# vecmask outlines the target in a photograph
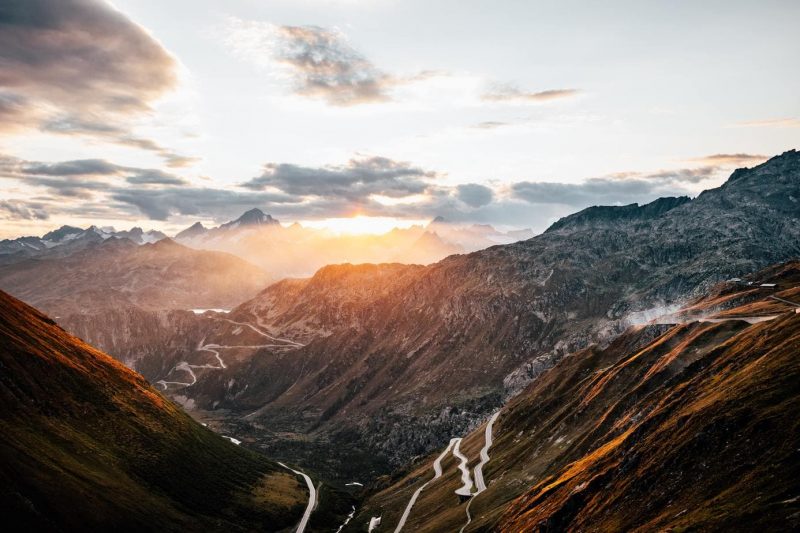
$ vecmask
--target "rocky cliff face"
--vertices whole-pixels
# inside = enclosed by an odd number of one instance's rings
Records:
[[[206,372],[197,383],[174,392],[207,409],[223,407],[242,416],[237,431],[261,435],[268,447],[270,431],[306,432],[336,442],[359,442],[396,464],[441,446],[451,434],[468,430],[502,402],[563,357],[596,342],[603,346],[628,327],[672,311],[717,282],[800,254],[800,154],[788,152],[753,169],[737,171],[729,182],[694,199],[665,199],[646,206],[621,208],[623,216],[608,215],[616,210],[590,209],[527,241],[448,258],[429,267],[391,266],[341,266],[322,269],[312,279],[277,283],[227,316],[239,325],[218,318],[195,342],[221,344],[236,363],[223,370]]]

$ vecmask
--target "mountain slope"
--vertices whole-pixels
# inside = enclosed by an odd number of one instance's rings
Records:
[[[129,240],[111,237],[65,257],[28,259],[11,265],[0,266],[0,287],[30,304],[41,308],[51,314],[62,317],[72,314],[91,314],[101,309],[133,306],[147,310],[231,307],[258,292],[268,281],[266,274],[258,268],[236,257],[224,253],[193,250],[167,239],[151,244],[138,245]]]
[[[776,292],[761,288],[754,297],[752,285],[727,283],[690,306],[695,311],[706,307],[710,313],[676,324],[655,324],[632,327],[605,348],[593,347],[562,359],[501,411],[492,427],[493,439],[483,471],[489,486],[468,504],[472,520],[464,531],[607,531],[796,529],[800,523],[800,426],[800,362],[795,355],[800,344],[800,316],[793,306],[770,297],[788,298],[800,293],[800,263],[794,262],[752,276],[753,284],[776,283]],[[467,508],[454,492],[462,483],[454,458],[445,457],[443,476],[425,486],[407,520],[407,531],[457,530],[467,523]],[[417,462],[414,469],[373,495],[354,520],[357,525],[379,514],[390,529],[397,523],[414,490],[432,478],[430,465],[437,453]],[[464,437],[461,448],[468,458],[472,476],[485,440],[484,427]],[[717,315],[713,311],[721,291],[742,302]],[[753,306],[763,304],[770,314],[755,315],[769,320],[752,320]]]
[[[238,447],[196,423],[148,385],[142,377],[65,332],[44,315],[0,291],[0,400],[4,406],[0,414],[0,506],[6,525],[43,531],[101,530],[139,531],[234,530],[279,530],[298,521],[308,495],[297,477],[262,457]]]
[[[327,277],[327,284],[340,284],[346,290],[376,295],[349,314],[358,319],[305,340],[290,359],[255,355],[252,364],[234,378],[248,390],[219,405],[249,414],[257,408],[265,420],[308,420],[305,430],[326,426],[337,432],[345,426],[357,430],[362,441],[399,462],[446,443],[453,430],[464,431],[562,357],[595,342],[605,344],[629,326],[669,311],[720,281],[800,255],[800,205],[791,198],[800,198],[800,154],[789,152],[753,169],[737,171],[729,182],[690,201],[680,200],[644,209],[633,223],[563,225],[527,241],[448,258],[411,274],[398,276],[390,286],[379,280],[348,281],[348,266]],[[242,307],[265,309],[252,318],[273,335],[282,335],[288,320],[273,302],[295,298],[276,289],[262,307],[257,302],[264,294]],[[308,301],[308,314],[292,318],[293,322],[317,323],[323,311]],[[282,393],[271,376],[278,374],[292,376]],[[235,339],[224,334],[212,341],[224,345],[236,344]],[[185,392],[190,395],[202,392],[202,385]]]
[[[223,409],[232,432],[253,438],[272,455],[311,461],[305,465],[327,469],[331,476],[375,476],[443,446],[455,434],[463,434],[565,356],[594,343],[604,346],[629,327],[672,312],[719,281],[800,256],[800,156],[792,150],[752,169],[738,170],[724,186],[705,192],[695,199],[663,199],[646,206],[590,209],[530,240],[452,257],[426,267],[344,265],[322,269],[312,279],[279,282],[225,316],[207,316],[177,351],[162,350],[157,342],[143,350],[153,355],[140,367],[152,381],[178,382],[166,391],[187,405],[206,410]],[[204,371],[192,385],[181,385],[179,363],[214,364],[202,343],[222,346],[227,368]],[[142,351],[142,343],[119,345],[115,355],[126,360]],[[323,464],[317,462],[319,445],[331,450]],[[363,454],[375,461],[351,461],[354,455]]]

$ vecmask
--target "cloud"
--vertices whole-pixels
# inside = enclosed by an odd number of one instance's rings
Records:
[[[474,125],[473,127],[479,129],[484,129],[489,130],[511,125],[512,123],[508,122],[498,121],[484,121]]]
[[[555,100],[573,98],[579,94],[578,89],[554,89],[535,92],[530,92],[524,91],[512,85],[508,85],[496,84],[480,96],[484,101],[499,102],[510,102],[508,101],[541,103]]]
[[[696,183],[714,177],[721,167],[714,165],[710,165],[702,167],[664,170],[652,173],[644,174],[638,174],[639,177],[645,180],[657,180],[673,182]]]
[[[64,161],[52,163],[29,161],[0,155],[0,178],[17,179],[27,184],[46,188],[56,196],[91,198],[95,192],[108,190],[123,177],[125,182],[136,185],[187,185],[186,181],[179,177],[161,170],[122,166],[100,159],[91,159]]]
[[[187,164],[191,160],[178,155],[150,140],[138,137],[119,124],[135,116],[150,114],[154,101],[177,85],[177,64],[170,54],[145,30],[105,2],[97,0],[6,0],[0,8],[0,131],[11,131],[23,128],[36,128],[48,133],[91,136],[113,143],[151,151],[178,165]]]
[[[785,118],[780,118],[759,120],[739,122],[735,125],[743,127],[785,127],[789,128],[800,127],[800,118],[787,117]]]
[[[294,94],[321,99],[334,106],[350,106],[359,104],[381,102],[391,100],[387,90],[400,81],[382,71],[351,46],[346,37],[340,31],[314,26],[279,26],[264,22],[230,18],[227,24],[225,42],[237,56],[267,68],[281,67],[291,80]]]
[[[42,202],[41,206],[26,205],[13,211],[7,206],[1,207],[6,217],[68,214],[107,219],[146,217],[164,222],[174,216],[189,216],[215,219],[220,222],[234,218],[247,209],[258,207],[285,221],[361,215],[421,219],[442,215],[451,221],[522,225],[543,229],[559,217],[592,205],[614,205],[648,202],[663,196],[694,195],[694,184],[718,176],[724,168],[723,164],[662,170],[657,172],[628,172],[592,178],[580,183],[563,183],[552,181],[520,181],[497,187],[476,183],[453,185],[442,183],[444,174],[407,162],[383,157],[358,156],[342,164],[310,167],[287,163],[268,163],[260,175],[238,186],[225,188],[192,186],[179,177],[163,170],[122,166],[102,159],[44,162],[27,161],[0,155],[0,178],[12,178],[32,187],[44,189],[40,196],[31,187],[29,199]],[[752,154],[711,154],[697,160],[723,162],[744,159]],[[63,201],[75,197],[81,201]]]
[[[355,202],[364,200],[371,195],[379,195],[395,198],[424,193],[428,188],[430,179],[436,177],[436,173],[413,166],[406,162],[399,162],[383,157],[371,157],[359,159],[352,159],[345,165],[316,168],[304,167],[291,164],[266,164],[261,176],[254,178],[242,185],[247,188],[257,190],[274,189],[286,194],[303,197],[312,196],[331,198],[340,198]]]
[[[494,195],[493,190],[486,186],[479,184],[472,183],[470,184],[464,184],[456,186],[457,195],[458,199],[471,207],[476,208],[487,205],[492,202]]]
[[[149,110],[151,102],[176,84],[175,61],[146,31],[104,2],[89,0],[10,0],[3,3],[0,21],[0,84],[5,90],[64,109],[114,113]]]
[[[512,197],[534,204],[561,204],[578,208],[582,208],[593,205],[604,205],[625,204],[652,200],[662,196],[672,196],[678,194],[685,194],[685,191],[666,188],[657,181],[644,179],[591,178],[580,184],[573,184],[553,182],[533,182],[525,181],[516,183],[511,186]]]
[[[243,209],[273,204],[298,203],[299,199],[280,194],[253,192],[244,192],[213,188],[173,188],[151,189],[130,189],[120,188],[113,191],[111,196],[113,200],[134,206],[151,219],[163,221],[174,215],[212,216],[213,218],[238,216]]]
[[[43,203],[31,203],[13,200],[12,201],[0,200],[0,218],[11,220],[17,219],[28,220],[45,220],[49,218],[49,214],[45,211]]]
[[[198,158],[180,155],[150,139],[139,137],[130,133],[127,129],[104,122],[73,116],[61,116],[46,120],[40,124],[39,128],[46,132],[67,135],[85,135],[92,136],[117,145],[130,147],[152,152],[163,158],[168,167],[175,168],[188,166],[199,160]]]
[[[768,156],[756,154],[740,153],[731,153],[729,154],[714,154],[698,158],[692,159],[694,161],[715,165],[723,166],[732,165],[738,165],[748,163],[760,163],[768,159]]]
[[[25,180],[28,184],[42,187],[46,187],[51,193],[59,197],[89,199],[93,197],[93,191],[100,191],[107,190],[109,185],[105,181],[82,179],[76,179],[72,177],[66,178],[29,177]]]
[[[121,167],[113,164],[101,159],[85,159],[53,163],[27,162],[22,164],[19,173],[25,175],[70,176],[108,175],[117,173]]]
[[[0,132],[11,130],[19,128],[21,123],[23,123],[26,116],[27,102],[25,98],[20,95],[2,91],[0,91]]]
[[[136,169],[134,173],[126,178],[128,183],[140,185],[145,184],[170,185],[185,185],[188,183],[181,178],[157,169]]]

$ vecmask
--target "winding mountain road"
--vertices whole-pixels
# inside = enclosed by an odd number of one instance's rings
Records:
[[[170,381],[160,380],[155,383],[161,385],[166,391],[169,385],[176,385],[184,387],[188,387],[194,385],[197,381],[197,377],[192,369],[203,369],[222,370],[227,368],[218,350],[223,349],[259,349],[263,348],[284,349],[296,349],[304,346],[303,344],[293,341],[272,336],[256,327],[250,324],[220,317],[214,317],[218,320],[249,328],[260,335],[274,342],[273,343],[257,345],[232,345],[204,344],[205,338],[201,341],[195,351],[204,351],[212,353],[219,363],[219,365],[203,364],[199,365],[191,364],[185,361],[180,362],[173,370],[181,370],[189,373],[192,378],[192,383],[176,381]]]
[[[485,430],[485,443],[480,452],[480,462],[475,466],[474,471],[475,484],[477,489],[475,496],[486,490],[483,474],[483,468],[490,459],[488,452],[493,442],[493,426],[498,417],[499,417],[500,411],[496,411],[490,418],[487,423]]]
[[[288,339],[281,338],[273,336],[265,332],[260,329],[249,323],[240,322],[225,318],[215,317],[219,320],[242,326],[249,328],[258,334],[273,341],[286,343],[292,345],[296,347],[301,347],[305,346],[305,345],[295,341]]]
[[[471,516],[469,510],[470,505],[476,496],[487,489],[483,475],[483,468],[490,461],[489,450],[493,442],[493,426],[500,414],[499,410],[488,419],[485,430],[485,442],[480,452],[480,460],[474,469],[474,485],[477,491],[472,493],[473,481],[468,466],[468,459],[460,450],[462,438],[452,438],[447,447],[433,462],[434,477],[418,488],[412,495],[393,533],[400,533],[405,524],[416,501],[424,489],[432,482],[441,477],[443,473],[441,464],[443,460],[452,449],[453,456],[460,460],[458,467],[461,472],[462,486],[454,492],[460,496],[471,496],[466,508],[467,522],[461,529],[461,533],[471,521]]]
[[[461,471],[461,476],[462,486],[454,492],[460,496],[471,496],[472,493],[473,483],[468,465],[468,459],[460,450],[460,446],[463,438],[457,438],[453,450],[453,455],[460,460],[458,467]]]
[[[466,527],[470,524],[472,519],[470,511],[471,504],[476,496],[486,490],[483,474],[483,467],[489,462],[490,458],[488,452],[493,442],[493,426],[499,416],[500,411],[496,411],[490,418],[487,423],[485,430],[485,442],[483,447],[480,452],[480,462],[474,467],[474,477],[477,490],[472,496],[467,504],[466,509],[467,521],[458,533],[463,533]]]
[[[295,470],[280,462],[278,464],[286,469],[291,471],[294,473],[303,477],[309,490],[309,500],[306,509],[300,522],[296,530],[296,533],[303,533],[305,530],[311,514],[315,507],[317,502],[317,492],[310,477],[301,471]]]
[[[191,383],[172,381],[159,380],[156,383],[163,386],[165,391],[170,384],[178,385],[186,387],[194,385],[197,381],[197,378],[193,371],[191,367],[187,362],[183,361],[178,364],[173,370],[178,370],[183,371],[189,373],[193,381]]]
[[[451,450],[456,442],[461,439],[453,438],[450,441],[446,449],[435,459],[433,463],[434,477],[425,483],[414,492],[406,507],[402,516],[395,529],[395,533],[399,533],[404,526],[417,499],[423,490],[433,481],[441,477],[443,472],[442,471],[441,462]]]

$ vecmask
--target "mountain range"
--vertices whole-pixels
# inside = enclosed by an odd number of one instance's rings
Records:
[[[377,515],[389,530],[399,524],[407,509],[404,531],[497,531],[716,531],[793,530],[800,526],[800,431],[800,361],[796,356],[800,338],[800,304],[788,303],[800,301],[800,262],[794,261],[757,272],[741,282],[723,282],[669,318],[629,328],[605,347],[592,346],[562,359],[477,430],[464,435],[459,449],[467,458],[469,482],[476,482],[466,505],[457,492],[466,482],[456,456],[448,453],[440,463],[442,475],[434,480],[432,466],[440,451],[414,461],[414,466],[375,490],[356,515],[353,523],[361,526]],[[486,482],[478,489],[478,464]]]
[[[83,246],[73,253],[30,257],[0,266],[0,286],[56,315],[59,324],[139,372],[163,394],[211,428],[276,461],[298,465],[330,485],[317,526],[342,525],[341,531],[373,530],[463,531],[665,530],[798,527],[798,402],[796,348],[800,342],[800,264],[800,155],[794,149],[753,168],[736,170],[724,184],[694,197],[662,198],[646,205],[595,206],[559,220],[540,236],[449,256],[435,263],[328,264],[308,276],[266,281],[269,274],[255,259],[293,250],[275,245],[293,234],[299,243],[305,227],[284,227],[257,210],[237,221],[210,230],[195,224],[178,237],[141,245],[115,235]],[[463,228],[450,235],[437,219],[418,235],[459,246]],[[252,263],[228,253],[255,249]],[[15,328],[43,317],[32,311]],[[410,230],[396,230],[404,243]]]
[[[110,238],[126,239],[138,244],[144,244],[153,243],[166,238],[165,234],[155,230],[145,231],[138,227],[123,231],[117,231],[113,228],[101,228],[94,226],[84,229],[65,225],[40,237],[29,236],[12,239],[7,239],[0,241],[0,265],[11,264],[23,261],[30,258],[45,258],[62,257],[81,250],[88,246],[100,243]]]
[[[103,240],[89,242],[67,255],[32,257],[6,265],[0,265],[0,285],[14,295],[64,320],[74,314],[98,314],[110,309],[120,310],[130,306],[146,310],[209,308],[228,308],[255,294],[269,281],[269,277],[259,268],[230,254],[189,249],[169,239],[163,239],[151,244],[138,245],[126,238],[110,237]]]
[[[438,216],[426,226],[417,225],[407,228],[396,228],[383,234],[347,235],[295,224],[285,227],[269,215],[258,209],[251,209],[237,219],[214,228],[205,228],[199,221],[176,235],[175,240],[192,248],[225,251],[237,255],[259,266],[276,278],[308,276],[328,264],[395,262],[410,264],[430,264],[449,255],[473,251],[497,244],[505,244],[534,236],[530,229],[503,233],[487,225],[466,225],[450,223]]]
[[[667,198],[642,206],[591,208],[561,220],[543,234],[525,241],[452,257],[426,267],[400,264],[327,266],[308,279],[280,281],[226,314],[176,315],[146,322],[148,335],[132,334],[146,328],[130,320],[88,319],[75,330],[124,361],[137,361],[134,366],[184,405],[197,411],[224,412],[223,428],[252,438],[262,449],[295,460],[302,458],[331,476],[376,476],[440,447],[453,435],[466,432],[564,357],[593,344],[605,346],[626,329],[671,312],[719,282],[800,255],[800,156],[793,150],[756,167],[735,172],[726,183],[695,198]],[[323,464],[317,464],[319,445],[336,443]],[[221,353],[226,368],[206,368],[215,364],[211,350]],[[354,454],[370,458],[359,462],[349,460]],[[200,367],[190,374],[183,363]]]
[[[190,248],[231,253],[258,266],[272,278],[308,276],[327,264],[395,261],[410,264],[428,264],[453,254],[473,251],[497,244],[505,244],[534,236],[530,230],[501,232],[488,225],[467,225],[450,223],[438,216],[426,226],[418,225],[407,228],[396,228],[383,234],[348,235],[296,224],[285,227],[277,220],[255,207],[233,220],[208,229],[199,221],[173,236],[173,240]],[[164,233],[154,230],[145,231],[138,227],[122,231],[109,227],[100,228],[95,225],[85,229],[69,226],[63,226],[40,237],[28,236],[0,241],[0,265],[14,264],[30,259],[46,259],[61,258],[113,238],[131,241],[137,245],[152,244],[168,237]]]

